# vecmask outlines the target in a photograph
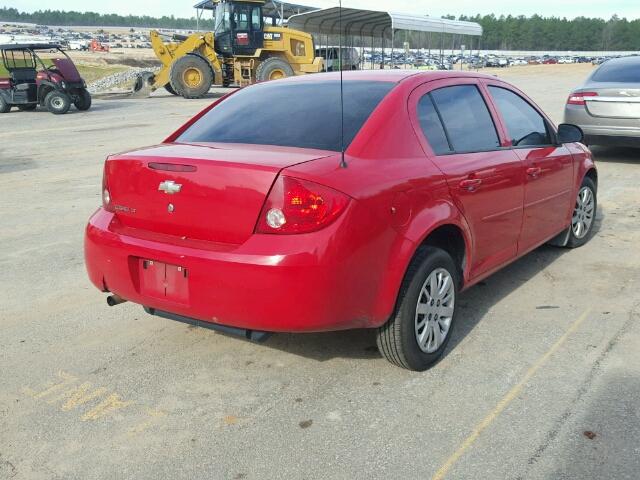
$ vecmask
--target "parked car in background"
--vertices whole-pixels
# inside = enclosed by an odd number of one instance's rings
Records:
[[[324,59],[325,71],[331,72],[340,70],[340,61],[342,61],[343,70],[355,70],[359,68],[360,62],[360,56],[357,49],[353,47],[342,47],[342,59],[340,58],[340,47],[330,47],[326,48],[316,48],[316,57],[320,57]]]
[[[407,369],[425,370],[442,356],[460,311],[460,292],[544,243],[578,248],[590,238],[596,213],[597,173],[589,150],[580,143],[581,131],[573,125],[556,126],[523,92],[496,77],[474,73],[379,70],[344,73],[344,110],[339,109],[340,74],[297,77],[250,86],[219,99],[158,145],[108,157],[104,167],[102,205],[89,220],[85,237],[85,257],[89,278],[99,290],[112,293],[107,300],[112,306],[127,300],[143,305],[150,314],[259,339],[269,332],[311,332],[375,327],[379,350],[390,362]]]
[[[601,64],[589,77],[583,85],[572,92],[569,97],[565,109],[565,121],[580,126],[585,134],[585,142],[590,145],[608,145],[640,147],[640,57],[631,56],[627,57],[611,59]]]

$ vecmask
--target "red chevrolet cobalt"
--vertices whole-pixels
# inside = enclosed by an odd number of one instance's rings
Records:
[[[423,371],[443,354],[455,323],[460,292],[544,243],[570,247],[581,246],[591,235],[596,212],[597,173],[590,152],[581,144],[582,132],[572,125],[555,125],[523,92],[494,77],[456,72],[365,71],[345,73],[342,117],[339,74],[318,74],[255,85],[223,97],[158,145],[108,157],[104,166],[103,205],[90,219],[86,231],[85,255],[89,278],[102,291],[111,293],[107,301],[112,305],[128,300],[143,305],[150,314],[243,335],[257,341],[270,332],[310,332],[376,327],[379,350],[388,360],[402,367]]]

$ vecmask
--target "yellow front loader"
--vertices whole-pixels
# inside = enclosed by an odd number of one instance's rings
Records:
[[[173,94],[189,98],[198,98],[204,96],[212,86],[244,86],[254,83],[310,73],[317,73],[323,70],[323,59],[316,56],[312,35],[285,27],[265,26],[262,11],[265,0],[215,0],[215,32],[198,33],[187,36],[175,36],[167,43],[157,31],[151,31],[151,45],[162,66],[157,74],[144,73],[136,82],[135,91],[154,90],[164,87]]]

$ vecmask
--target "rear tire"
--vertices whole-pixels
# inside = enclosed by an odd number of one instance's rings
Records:
[[[45,105],[48,111],[54,114],[59,115],[67,113],[69,110],[72,102],[70,97],[65,93],[54,90],[47,94],[45,98]]]
[[[290,77],[294,75],[293,69],[288,62],[278,57],[270,57],[261,62],[256,69],[256,79],[258,82],[262,82]]]
[[[37,106],[37,104],[28,104],[24,105],[18,105],[18,109],[21,111],[32,111],[36,110]]]
[[[577,248],[587,243],[592,236],[597,212],[597,188],[594,181],[590,177],[585,177],[579,190],[572,218],[572,222],[569,231],[569,238],[566,246],[569,248]]]
[[[85,111],[89,110],[92,104],[92,98],[90,94],[86,89],[82,89],[79,94],[78,98],[74,103],[76,108],[81,111]]]
[[[11,108],[11,105],[8,103],[6,101],[2,95],[0,95],[0,113],[6,113],[10,112]]]
[[[200,98],[208,93],[213,83],[213,72],[208,62],[198,55],[188,54],[178,59],[172,64],[170,74],[170,84],[177,94],[189,99]]]
[[[400,290],[395,312],[386,324],[379,328],[377,334],[377,344],[381,354],[390,362],[400,367],[416,371],[424,371],[440,359],[448,344],[455,321],[456,311],[455,304],[460,283],[458,269],[448,253],[438,248],[428,247],[424,253],[416,258],[410,265]]]

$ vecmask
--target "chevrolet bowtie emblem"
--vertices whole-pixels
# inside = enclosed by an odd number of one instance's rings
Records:
[[[179,193],[181,190],[182,185],[181,184],[177,184],[172,180],[168,180],[160,183],[158,189],[159,191],[163,191],[167,194],[172,194]]]

